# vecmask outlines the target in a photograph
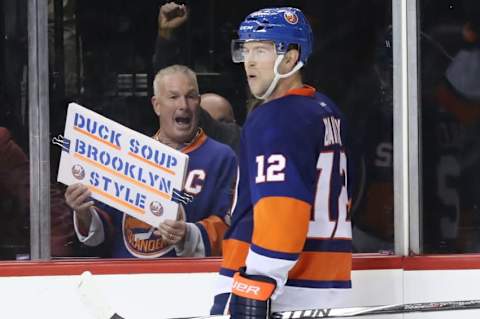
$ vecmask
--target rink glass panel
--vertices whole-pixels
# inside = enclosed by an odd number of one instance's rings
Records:
[[[355,164],[350,175],[354,176],[352,213],[354,251],[390,254],[394,251],[393,152],[393,132],[392,11],[390,1],[247,1],[185,1],[190,10],[189,19],[182,29],[184,50],[179,62],[187,64],[197,72],[201,93],[215,92],[228,98],[233,106],[237,123],[243,125],[250,99],[242,66],[232,63],[230,55],[230,40],[235,36],[238,25],[247,14],[262,7],[275,6],[296,6],[302,9],[311,22],[315,38],[314,51],[304,72],[305,82],[332,98],[343,111],[349,123],[349,135],[352,160]],[[150,103],[155,65],[155,50],[159,1],[73,1],[58,1],[50,0],[48,12],[48,29],[50,101],[50,132],[53,137],[63,133],[67,103],[74,101],[144,134],[151,135],[156,131],[158,123]],[[52,257],[104,257],[109,255],[102,247],[92,249],[79,243],[73,232],[72,215],[63,198],[65,186],[55,183],[61,149],[51,146],[51,215]]]
[[[29,237],[29,195],[30,191],[29,172],[29,134],[28,101],[28,76],[27,8],[26,1],[2,0],[0,4],[0,260],[16,260],[28,259],[30,251]]]
[[[419,46],[420,50],[420,94],[422,173],[423,182],[422,193],[421,240],[424,253],[475,253],[480,251],[480,180],[479,175],[480,159],[480,78],[479,21],[480,11],[478,1],[428,1],[421,1],[419,26],[420,30]],[[467,30],[471,26],[477,33],[476,41],[470,38]]]

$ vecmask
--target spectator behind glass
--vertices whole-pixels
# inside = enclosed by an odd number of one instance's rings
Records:
[[[8,129],[4,127],[0,127],[0,259],[15,259],[17,255],[24,254],[29,254],[29,217],[28,213],[29,205],[29,164],[27,156],[21,148],[14,142]]]
[[[180,207],[178,220],[167,220],[155,228],[106,205],[101,209],[94,206],[94,201],[90,200],[90,192],[85,185],[75,184],[68,187],[65,196],[70,207],[75,210],[74,221],[77,235],[81,242],[89,246],[98,246],[105,242],[111,244],[111,257],[123,257],[152,258],[167,256],[198,257],[221,255],[221,244],[227,225],[226,219],[232,204],[236,173],[236,156],[229,147],[208,137],[202,129],[198,127],[198,119],[200,99],[195,72],[182,65],[174,65],[158,71],[154,81],[154,96],[152,100],[153,108],[159,119],[159,129],[153,138],[164,144],[179,150],[189,155],[188,172],[185,183],[185,191],[195,196],[193,201],[184,208]]]
[[[205,93],[201,95],[201,107],[207,111],[214,120],[221,122],[230,123],[234,123],[235,121],[233,110],[231,105],[228,100],[221,96],[217,94],[213,93]]]
[[[158,70],[173,64],[187,64],[187,56],[185,40],[181,39],[178,33],[181,33],[182,28],[189,18],[189,8],[185,5],[180,5],[173,2],[169,2],[160,7],[158,17],[158,32],[155,50],[154,63],[154,69]],[[203,128],[208,136],[222,143],[229,145],[238,155],[238,148],[240,136],[240,127],[234,123],[218,122],[207,112],[202,107],[199,111],[199,126]]]
[[[25,153],[13,139],[8,129],[0,126],[0,259],[29,258],[29,207],[30,199],[29,176],[29,160]],[[73,256],[74,235],[70,208],[66,206],[59,189],[52,185],[51,190],[51,253],[53,257]]]
[[[431,90],[422,92],[428,99],[424,98],[423,133],[424,139],[423,143],[424,165],[424,199],[425,251],[455,253],[480,252],[480,177],[478,173],[480,169],[480,23],[480,4],[476,1],[463,1],[463,24],[460,30],[463,41],[462,46],[452,58],[446,69],[441,70],[443,76],[436,82],[426,84]],[[429,80],[437,77],[429,76]]]

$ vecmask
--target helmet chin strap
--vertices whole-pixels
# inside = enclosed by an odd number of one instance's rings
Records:
[[[256,98],[261,100],[265,100],[271,95],[273,91],[276,87],[279,80],[283,78],[286,78],[290,76],[294,73],[298,71],[305,64],[301,61],[299,61],[291,71],[285,74],[279,74],[278,71],[278,67],[285,55],[284,54],[277,56],[274,66],[274,77],[268,88],[263,95],[259,96],[258,96],[252,92],[252,93]]]

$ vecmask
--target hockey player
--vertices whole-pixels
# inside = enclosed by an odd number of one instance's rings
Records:
[[[177,220],[167,220],[155,228],[132,217],[107,206],[102,209],[94,208],[94,202],[89,200],[90,193],[87,187],[81,184],[75,184],[68,187],[65,195],[67,202],[75,211],[74,217],[75,227],[79,240],[88,246],[97,246],[104,242],[111,242],[111,256],[121,258],[131,257],[144,258],[151,258],[171,256],[194,257],[217,256],[221,255],[221,242],[227,226],[226,215],[231,206],[233,187],[235,183],[237,165],[235,155],[231,148],[209,138],[198,125],[198,113],[200,98],[195,73],[185,66],[173,65],[159,71],[155,77],[154,86],[153,108],[159,119],[160,128],[153,138],[189,155],[188,172],[184,187],[186,192],[194,195],[193,201],[185,206],[185,216]]]
[[[239,39],[232,41],[233,62],[243,62],[250,90],[262,103],[252,110],[243,128],[239,161],[240,173],[236,204],[232,216],[232,223],[223,242],[223,259],[212,314],[230,313],[233,318],[266,318],[273,311],[345,306],[345,296],[351,286],[351,227],[349,215],[350,196],[346,144],[345,122],[336,105],[327,97],[302,82],[300,70],[312,52],[312,31],[303,13],[297,8],[271,8],[257,11],[247,16],[238,29]]]

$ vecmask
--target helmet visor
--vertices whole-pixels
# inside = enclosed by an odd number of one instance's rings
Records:
[[[275,47],[273,41],[260,41],[256,40],[252,41],[238,40],[232,40],[231,45],[231,49],[232,59],[234,63],[239,63],[249,61],[255,61],[259,62],[264,61],[274,61],[277,55]]]

